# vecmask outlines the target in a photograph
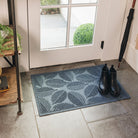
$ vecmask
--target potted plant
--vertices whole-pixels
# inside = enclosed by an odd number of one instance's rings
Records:
[[[13,34],[13,30],[8,26],[0,24],[0,54],[4,56],[4,51],[13,50],[14,50],[14,43]],[[17,34],[17,38],[18,50],[21,50],[21,36],[18,32]]]

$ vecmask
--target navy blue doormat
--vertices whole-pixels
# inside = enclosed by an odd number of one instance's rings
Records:
[[[103,65],[99,65],[101,66],[95,66],[83,68],[61,71],[56,72],[33,75],[31,77],[34,93],[36,101],[39,114],[41,116],[67,111],[97,105],[113,102],[126,99],[130,99],[130,97],[121,85],[121,94],[119,97],[115,98],[110,95],[110,94],[106,96],[101,96],[98,90],[98,85]]]

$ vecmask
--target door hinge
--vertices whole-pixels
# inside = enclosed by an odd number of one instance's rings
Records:
[[[104,47],[104,41],[101,41],[101,49],[105,48]]]

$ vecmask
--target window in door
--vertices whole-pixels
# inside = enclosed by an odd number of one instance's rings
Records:
[[[41,0],[40,3],[40,44],[41,42],[40,50],[42,51],[48,49],[62,48],[66,48],[80,46],[92,46],[92,45],[94,41],[94,32],[96,16],[96,12],[97,4],[98,6],[97,0]]]

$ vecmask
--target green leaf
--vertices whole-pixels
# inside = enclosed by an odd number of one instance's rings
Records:
[[[6,44],[5,43],[9,41],[9,42],[13,40],[6,37],[8,36],[5,37],[2,32],[5,32],[3,33],[11,37],[12,35],[13,37],[13,30],[9,27],[5,25],[0,24],[0,54],[4,55],[2,51],[13,50],[14,50],[14,46],[10,46],[14,44],[14,42],[13,42]],[[18,32],[17,34],[17,38],[19,39],[19,43],[18,50],[21,50],[21,36]]]
[[[94,25],[90,23],[86,23],[88,24],[83,24],[78,27],[75,32],[73,38],[74,45],[90,44],[92,43],[93,37]]]

